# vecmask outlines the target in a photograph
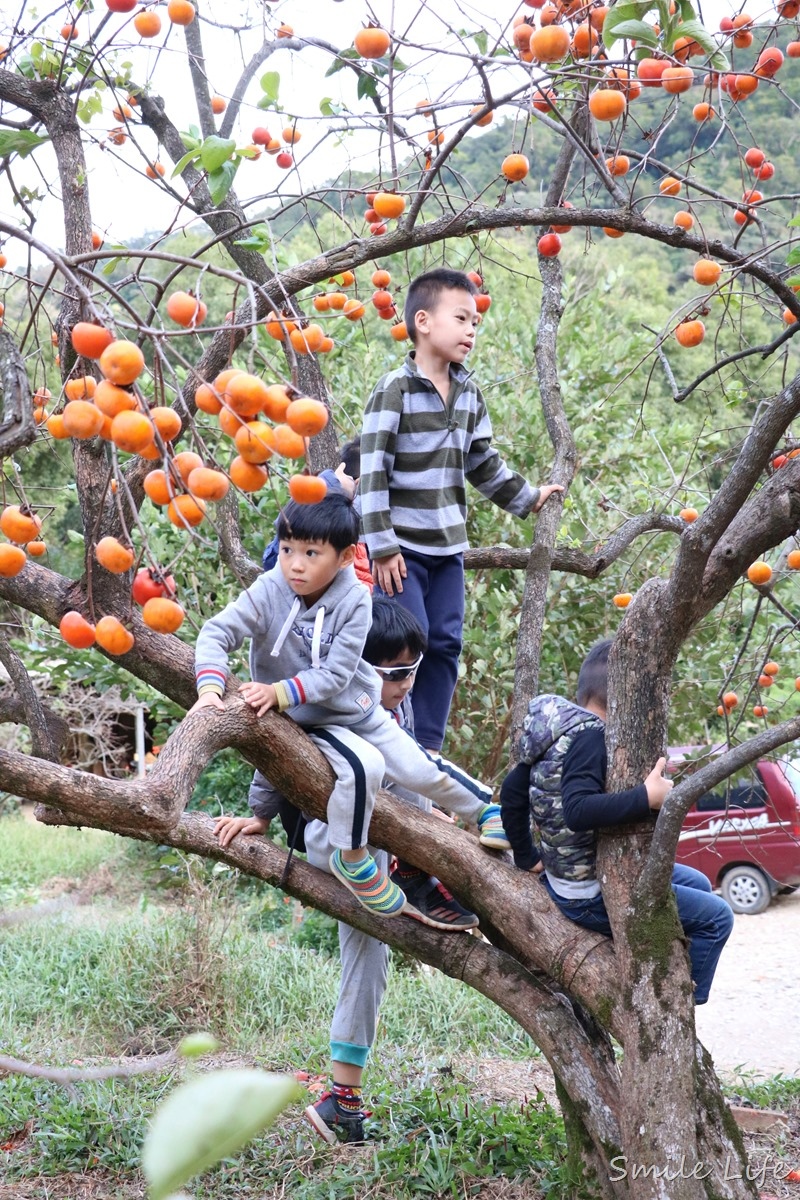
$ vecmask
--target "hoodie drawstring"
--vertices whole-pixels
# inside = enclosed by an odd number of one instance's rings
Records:
[[[279,633],[271,652],[271,657],[278,657],[294,621],[301,607],[301,600],[297,596],[294,601],[287,617]]]

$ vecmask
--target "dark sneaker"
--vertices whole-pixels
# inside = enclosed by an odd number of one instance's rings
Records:
[[[448,930],[467,930],[477,927],[479,923],[478,917],[459,903],[439,880],[420,872],[404,877],[398,870],[391,874],[392,881],[403,891],[411,908],[407,908],[405,914],[433,927]]]
[[[365,1139],[363,1125],[364,1120],[372,1115],[370,1111],[362,1110],[354,1113],[343,1108],[330,1090],[324,1093],[316,1103],[306,1107],[305,1116],[318,1133],[330,1144],[343,1143],[363,1143]]]

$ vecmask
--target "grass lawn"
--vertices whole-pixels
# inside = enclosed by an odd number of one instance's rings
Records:
[[[308,1071],[310,1088],[321,1089],[328,1064],[328,1027],[338,984],[335,923],[233,873],[168,852],[159,860],[156,850],[90,830],[50,829],[16,816],[0,820],[4,851],[0,874],[0,908],[32,916],[0,931],[0,1046],[15,1057],[55,1066],[104,1062],[167,1051],[188,1031],[211,1029],[223,1048],[202,1065],[257,1065],[273,1071]],[[370,1139],[364,1147],[328,1147],[312,1134],[298,1104],[241,1154],[194,1183],[195,1198],[291,1196],[297,1200],[366,1196],[396,1200],[424,1195],[538,1198],[564,1195],[562,1125],[542,1089],[550,1091],[550,1075],[524,1032],[484,998],[449,978],[395,957],[365,1089],[373,1114]],[[15,1074],[0,1079],[1,1200],[130,1199],[145,1195],[138,1166],[142,1136],[151,1111],[176,1082],[174,1074],[65,1087]],[[58,898],[73,900],[63,911],[38,915],[35,905]]]

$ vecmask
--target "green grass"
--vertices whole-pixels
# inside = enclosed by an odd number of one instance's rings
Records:
[[[106,861],[120,891],[63,913],[12,927],[0,934],[0,1043],[8,1053],[46,1064],[164,1051],[193,1029],[212,1029],[225,1055],[278,1071],[327,1072],[328,1030],[339,980],[334,924],[327,918],[284,905],[281,894],[196,863],[188,876],[179,858],[90,831],[47,829],[14,817],[0,821],[4,847],[0,885],[16,904],[37,899],[38,890],[53,876],[78,881]],[[222,1164],[191,1189],[197,1200],[258,1196],[283,1184],[301,1200],[369,1194],[376,1197],[463,1196],[466,1182],[495,1174],[532,1176],[543,1184],[535,1195],[563,1195],[561,1122],[544,1103],[505,1108],[477,1092],[465,1058],[529,1058],[534,1049],[525,1034],[496,1007],[457,981],[412,966],[402,957],[394,962],[367,1080],[375,1138],[354,1153],[327,1148],[310,1133],[298,1105],[236,1159]],[[0,1080],[0,1144],[31,1120],[32,1132],[5,1161],[9,1180],[43,1179],[69,1172],[108,1172],[121,1190],[135,1179],[147,1119],[174,1081],[167,1076],[78,1085],[70,1091],[52,1083],[12,1075]]]
[[[27,820],[18,814],[0,819],[0,835],[4,850],[0,858],[0,906],[7,907],[37,901],[40,886],[54,877],[82,878],[121,850],[123,843],[115,835],[99,831],[46,826]]]

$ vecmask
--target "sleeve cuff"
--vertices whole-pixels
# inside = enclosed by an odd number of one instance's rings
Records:
[[[213,683],[206,683],[199,687],[198,688],[198,696],[201,697],[206,694],[214,694],[220,697],[222,697],[224,693],[223,689]]]
[[[291,707],[295,706],[297,702],[292,698],[288,689],[284,682],[278,682],[273,685],[275,692],[278,710],[282,712]]]

